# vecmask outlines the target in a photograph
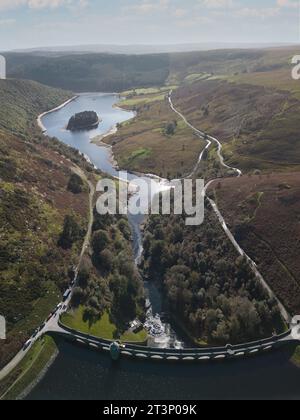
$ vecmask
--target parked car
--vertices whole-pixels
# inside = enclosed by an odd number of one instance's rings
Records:
[[[69,289],[64,293],[63,298],[64,303],[69,297],[71,293],[71,289]]]
[[[27,349],[29,349],[27,348],[31,345],[32,341],[31,339],[29,340],[25,343],[23,347],[23,351],[25,351]]]
[[[33,334],[32,337],[33,338],[35,338],[38,334],[40,330],[38,329],[36,329]]]

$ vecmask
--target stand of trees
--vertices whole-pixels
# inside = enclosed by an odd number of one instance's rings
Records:
[[[80,194],[84,189],[84,185],[83,181],[80,176],[74,173],[73,173],[70,178],[68,185],[68,191],[72,192],[74,194]]]
[[[73,215],[67,215],[64,220],[64,225],[63,230],[60,236],[58,244],[64,249],[71,249],[74,243],[78,241],[84,237],[84,231],[80,226]]]
[[[130,230],[127,219],[110,215],[100,216],[95,209],[91,251],[90,259],[86,258],[84,262],[78,278],[78,286],[73,294],[72,303],[75,307],[81,304],[85,306],[85,316],[92,322],[102,316],[105,310],[109,312],[112,319],[115,324],[121,330],[125,328],[127,323],[138,317],[143,319],[145,304],[143,286],[143,282],[134,264],[130,240],[131,240]]]
[[[73,131],[92,128],[99,124],[99,118],[96,112],[92,111],[83,111],[85,112],[78,113],[71,117],[69,121],[67,126],[67,130]]]
[[[29,54],[5,53],[8,65],[8,77],[13,78],[35,80],[46,85],[70,90],[74,92],[91,92],[95,91],[104,92],[121,92],[128,89],[142,87],[160,86],[164,85],[169,75],[170,67],[170,59],[169,54],[158,54],[136,55],[94,53],[89,53],[72,55],[68,54],[56,57],[50,56],[38,56],[34,54]]]
[[[234,344],[269,336],[282,327],[281,316],[276,302],[271,300],[254,275],[245,259],[238,256],[235,250],[225,235],[211,210],[207,207],[205,221],[203,225],[193,228],[185,226],[184,217],[174,215],[166,217],[152,216],[147,224],[144,245],[144,260],[141,265],[146,277],[159,283],[163,291],[171,313],[197,342],[206,342],[210,344],[224,345],[230,343]]]

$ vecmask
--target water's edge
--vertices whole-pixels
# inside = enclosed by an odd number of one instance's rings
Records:
[[[92,398],[116,399],[143,399],[148,398],[157,399],[190,399],[231,398],[260,398],[264,396],[268,398],[285,397],[298,400],[300,373],[287,362],[287,356],[280,352],[259,358],[241,362],[203,366],[190,366],[184,367],[179,365],[175,368],[160,364],[156,365],[149,363],[139,362],[138,370],[135,366],[137,362],[121,361],[119,365],[113,366],[107,357],[76,347],[62,343],[59,347],[61,351],[55,363],[48,367],[49,375],[45,379],[38,384],[34,383],[35,388],[27,398],[33,397],[37,399],[47,397],[51,399],[56,396],[64,398],[69,395],[78,399],[87,397]],[[81,389],[81,384],[85,381],[93,387],[87,391]],[[57,382],[56,375],[61,373],[61,383]],[[275,380],[282,376],[282,381]]]
[[[109,111],[119,115],[118,120],[115,120],[113,125],[108,125],[107,129],[99,135],[95,135],[97,130],[89,138],[90,147],[95,146],[98,150],[93,149],[89,150],[90,154],[85,150],[81,150],[83,143],[79,143],[74,146],[69,144],[72,139],[72,133],[67,133],[69,139],[68,145],[77,149],[85,158],[90,163],[103,172],[118,179],[118,163],[114,156],[112,147],[102,143],[103,138],[118,131],[118,124],[136,118],[136,112],[125,110],[117,105],[120,96],[117,94],[101,94],[87,93],[85,94],[79,94],[57,107],[38,116],[38,125],[43,128],[43,132],[46,136],[50,130],[51,131],[44,120],[46,116],[56,115],[70,105],[74,106],[82,99],[84,102],[90,98],[90,102],[109,97],[113,98],[113,104]],[[158,347],[174,347],[179,348],[185,346],[185,339],[179,331],[180,338],[170,323],[162,320],[164,314],[161,314],[162,310],[161,297],[158,290],[155,285],[145,282],[144,284],[146,295],[150,302],[149,308],[147,314],[146,327],[152,337],[151,344]],[[133,249],[136,266],[142,257],[143,249],[143,237],[142,226],[145,220],[145,216],[134,216],[129,213],[128,218],[132,233],[133,239]],[[157,190],[154,194],[164,187],[168,181],[153,174],[144,174],[143,173],[128,173],[128,179],[135,178],[141,178],[149,183],[154,180],[157,185]],[[95,153],[101,153],[101,150],[106,152],[106,161],[104,165],[100,158],[96,165]],[[66,132],[60,129],[56,136],[61,141],[65,144],[64,138]],[[156,300],[154,305],[152,301],[153,297]],[[74,138],[78,137],[75,133]],[[100,137],[101,141],[96,139]],[[83,141],[88,139],[82,138]],[[92,103],[88,105],[92,107]],[[161,303],[157,304],[158,300]]]

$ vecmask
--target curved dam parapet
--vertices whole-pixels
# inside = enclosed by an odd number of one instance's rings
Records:
[[[176,361],[192,362],[190,361],[198,362],[219,361],[231,359],[238,359],[256,355],[271,351],[279,348],[290,343],[300,343],[300,317],[297,317],[292,321],[290,330],[282,334],[265,339],[239,345],[229,345],[222,347],[199,348],[185,349],[164,349],[141,346],[130,344],[119,344],[119,357],[129,357],[137,359],[177,362]],[[50,334],[57,334],[72,342],[89,347],[89,348],[110,353],[114,342],[109,340],[102,339],[85,334],[71,329],[65,326],[58,321],[57,326],[45,331]]]

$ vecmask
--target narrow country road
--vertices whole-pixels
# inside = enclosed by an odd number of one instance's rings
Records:
[[[228,227],[216,203],[206,195],[208,188],[218,180],[214,179],[207,183],[204,190],[204,194],[208,200],[228,238],[239,254],[247,259],[249,265],[256,277],[260,282],[271,298],[275,299],[277,303],[283,318],[289,326],[291,319],[291,317],[286,309],[264,278],[258,269],[257,265],[240,246],[232,233]],[[238,177],[242,176],[242,172],[240,169],[232,167],[226,164],[222,152],[222,145],[219,140],[198,129],[191,124],[187,119],[174,105],[172,99],[172,95],[173,91],[170,91],[168,100],[171,108],[176,114],[182,118],[186,125],[192,129],[196,134],[199,137],[206,140],[207,144],[201,153],[197,163],[193,171],[189,176],[190,177],[195,174],[203,157],[204,151],[209,149],[213,142],[217,144],[218,148],[218,157],[222,166],[235,172]]]
[[[88,180],[87,176],[81,168],[76,165],[72,168],[74,172],[80,176],[84,183],[88,185],[89,189],[89,214],[88,227],[86,235],[83,244],[77,267],[75,271],[75,286],[78,274],[82,261],[84,255],[90,243],[94,218],[94,202],[95,188],[92,182]],[[54,320],[56,325],[56,319],[64,312],[60,307],[45,324],[43,328],[39,332],[31,341],[30,345],[24,350],[22,349],[0,372],[0,381],[4,379],[11,373],[24,358],[31,349],[35,342],[43,336],[52,325]],[[67,305],[70,301],[71,295],[65,303],[63,304]]]
[[[89,181],[86,175],[83,170],[79,167],[75,165],[73,169],[75,173],[80,176],[83,181],[89,186],[89,214],[88,227],[87,231],[82,248],[79,260],[77,267],[75,278],[75,282],[76,282],[80,266],[81,266],[82,260],[85,253],[90,243],[92,232],[92,228],[94,220],[94,205],[95,187],[91,181]]]
[[[239,254],[245,257],[256,276],[270,296],[276,300],[280,309],[283,318],[289,325],[291,318],[282,304],[278,299],[259,271],[256,264],[245,252],[239,245],[227,225],[215,202],[206,196],[225,233]],[[199,158],[192,172],[187,178],[194,176],[203,158],[204,154],[214,142],[218,146],[217,154],[222,166],[236,173],[239,178],[243,174],[240,169],[232,167],[226,164],[222,152],[222,145],[220,141],[214,137],[209,135],[193,126],[187,119],[174,105],[172,99],[172,95],[173,91],[170,91],[168,99],[171,108],[198,137],[206,141],[206,145],[199,156]],[[52,315],[45,324],[43,328],[39,332],[36,337],[31,339],[31,343],[25,351],[21,350],[0,372],[0,381],[9,375],[17,366],[21,362],[37,340],[41,338],[44,334],[57,328],[57,320],[61,314],[66,310],[60,306]],[[83,170],[77,166],[73,166],[73,171],[76,172],[89,187],[89,218],[87,232],[84,240],[77,267],[75,271],[75,282],[71,289],[75,287],[81,263],[87,249],[90,243],[94,218],[94,204],[95,188],[93,184],[87,177]],[[204,192],[205,196],[208,189],[216,180],[212,180],[206,184]],[[64,304],[66,305],[70,302],[71,294],[68,299]]]

